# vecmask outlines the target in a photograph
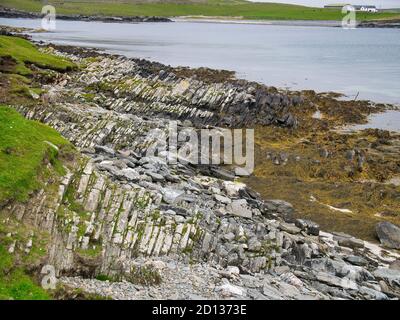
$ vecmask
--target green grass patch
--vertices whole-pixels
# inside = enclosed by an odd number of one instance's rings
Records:
[[[13,67],[12,73],[16,73],[24,76],[31,75],[33,71],[28,67],[30,63],[42,69],[50,69],[60,71],[67,71],[72,69],[76,66],[71,62],[65,59],[52,55],[40,52],[36,46],[27,40],[18,37],[6,36],[0,36],[0,57],[11,57],[15,64]]]
[[[0,246],[0,300],[48,300],[50,297],[47,292],[38,285],[24,272],[22,268],[14,267],[13,257],[1,243]]]
[[[100,274],[96,276],[96,279],[100,281],[106,281],[113,282],[113,281],[112,277],[109,276],[104,274]]]
[[[339,10],[273,3],[255,3],[239,0],[227,0],[181,1],[181,3],[174,1],[169,2],[163,1],[148,3],[143,3],[143,1],[133,0],[72,0],[68,1],[60,0],[51,0],[47,2],[55,6],[57,13],[65,14],[103,15],[114,16],[163,16],[167,17],[176,16],[196,16],[241,17],[247,19],[288,20],[341,20],[343,16]],[[42,7],[42,2],[33,0],[3,0],[1,5],[27,11],[40,12]],[[357,12],[357,20],[389,19],[390,18],[399,17],[399,13],[394,12],[362,13]]]
[[[89,248],[85,249],[80,248],[76,249],[76,252],[81,255],[85,257],[91,258],[95,258],[100,256],[102,252],[102,248],[101,244],[99,244],[94,247],[93,246]]]
[[[59,133],[47,126],[36,121],[27,120],[13,109],[0,105],[0,204],[6,201],[11,200],[23,201],[27,199],[30,192],[41,186],[38,177],[40,170],[46,162],[50,162],[55,170],[61,174],[62,169],[57,150],[47,142],[61,148],[69,144]]]

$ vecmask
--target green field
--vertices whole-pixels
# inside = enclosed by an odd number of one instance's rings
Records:
[[[202,0],[180,1],[156,1],[120,0],[49,0],[48,3],[54,5],[59,14],[107,15],[110,16],[162,16],[166,17],[179,16],[235,17],[246,19],[287,20],[341,20],[342,16],[340,11],[332,9],[315,8],[292,5],[269,3],[252,3],[240,0]],[[2,0],[1,5],[12,8],[34,12],[40,12],[42,7],[42,0]],[[377,14],[369,13],[357,13],[357,20],[389,19],[399,17],[399,13],[382,12]]]

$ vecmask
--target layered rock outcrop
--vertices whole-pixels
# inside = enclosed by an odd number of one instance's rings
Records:
[[[206,83],[195,78],[179,77],[167,67],[163,71],[158,64],[151,68],[143,61],[103,55],[86,59],[80,54],[53,52],[68,57],[83,66],[80,71],[60,76],[56,84],[48,86],[41,103],[33,107],[20,106],[15,108],[27,118],[39,120],[56,129],[82,152],[63,178],[48,185],[25,204],[10,205],[2,211],[9,217],[50,233],[49,251],[42,263],[54,265],[61,282],[115,298],[216,298],[237,297],[253,299],[302,299],[306,298],[387,299],[399,296],[400,272],[388,268],[400,255],[343,234],[330,234],[320,231],[318,225],[308,220],[293,220],[293,206],[281,200],[264,200],[257,194],[235,179],[235,175],[223,168],[180,163],[170,163],[161,157],[148,156],[145,151],[167,131],[170,119],[176,120],[180,131],[188,127],[221,126],[236,127],[260,124],[270,124],[296,127],[296,120],[289,111],[303,99],[247,82]],[[149,264],[160,273],[164,283],[157,287],[101,282],[92,278],[103,274],[117,281],[131,279],[137,268]],[[170,275],[182,272],[180,278]]]

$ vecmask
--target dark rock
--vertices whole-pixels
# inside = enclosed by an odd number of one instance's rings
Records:
[[[386,247],[396,249],[400,249],[400,228],[397,226],[389,222],[384,221],[386,222],[381,222],[376,225],[376,232],[379,239],[382,245]]]
[[[115,151],[111,148],[104,146],[96,145],[95,148],[95,152],[98,153],[104,153],[108,154],[112,156],[115,156]]]
[[[305,246],[301,244],[294,244],[292,250],[292,251],[293,256],[294,254],[295,260],[298,264],[303,265],[306,260],[306,254],[307,254]]]
[[[223,179],[227,180],[232,181],[235,179],[235,174],[227,170],[220,168],[213,167],[209,170],[211,171],[211,176],[215,176],[217,178]]]
[[[381,267],[379,268],[373,272],[373,275],[378,279],[386,280],[391,283],[392,282],[398,282],[400,286],[400,271]]]
[[[304,231],[308,234],[318,236],[319,234],[320,229],[319,225],[314,222],[310,220],[302,219],[298,219],[295,221],[295,225],[303,231]]]
[[[350,161],[352,161],[354,158],[356,154],[355,150],[348,150],[346,153],[346,159]]]
[[[270,218],[276,218],[276,215],[277,216],[281,217],[284,221],[290,223],[294,223],[295,219],[294,218],[294,210],[293,206],[289,203],[285,201],[281,200],[268,200],[266,201],[265,201],[263,206],[261,209],[262,214],[267,217]]]
[[[279,229],[286,232],[291,234],[295,234],[300,233],[301,230],[299,228],[292,224],[281,222],[279,225]]]
[[[185,208],[171,205],[167,205],[161,204],[160,206],[160,210],[165,211],[171,210],[175,212],[178,215],[185,216],[190,216],[190,212],[186,209]]]
[[[355,256],[351,255],[353,256],[347,256],[343,259],[351,264],[358,266],[366,266],[368,263],[368,261],[363,258],[359,256]]]
[[[338,239],[338,244],[341,246],[348,247],[353,249],[358,248],[364,248],[364,241],[357,239],[353,237],[347,238],[343,237],[345,238],[342,238]]]

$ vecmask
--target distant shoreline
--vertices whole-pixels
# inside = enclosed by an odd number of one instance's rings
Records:
[[[163,17],[149,16],[116,16],[84,15],[77,14],[75,15],[67,15],[57,14],[56,18],[60,20],[77,21],[89,21],[117,23],[127,23],[150,22],[172,22],[172,20],[168,18]],[[5,8],[0,6],[0,18],[17,18],[36,19],[40,19],[44,16],[40,13],[32,12],[27,12],[19,10]]]
[[[328,27],[341,27],[341,21],[319,20],[253,20],[241,19],[233,17],[232,18],[210,17],[192,17],[178,17],[172,18],[172,21],[177,22],[205,23],[210,23],[233,24],[242,24],[265,25],[272,25],[295,26],[305,26]]]
[[[57,14],[57,19],[71,21],[93,21],[109,23],[128,23],[151,22],[187,22],[210,23],[243,24],[268,25],[298,26],[315,27],[341,27],[341,20],[318,20],[284,19],[247,19],[241,16],[229,16],[225,17],[221,16],[192,15],[184,16],[167,17],[155,16],[114,16],[92,15],[74,14],[70,15],[62,14]],[[0,17],[5,18],[16,18],[39,19],[43,17],[42,13],[24,11],[0,6]],[[400,19],[389,19],[387,20],[379,20],[359,21],[357,26],[361,28],[400,28]]]

